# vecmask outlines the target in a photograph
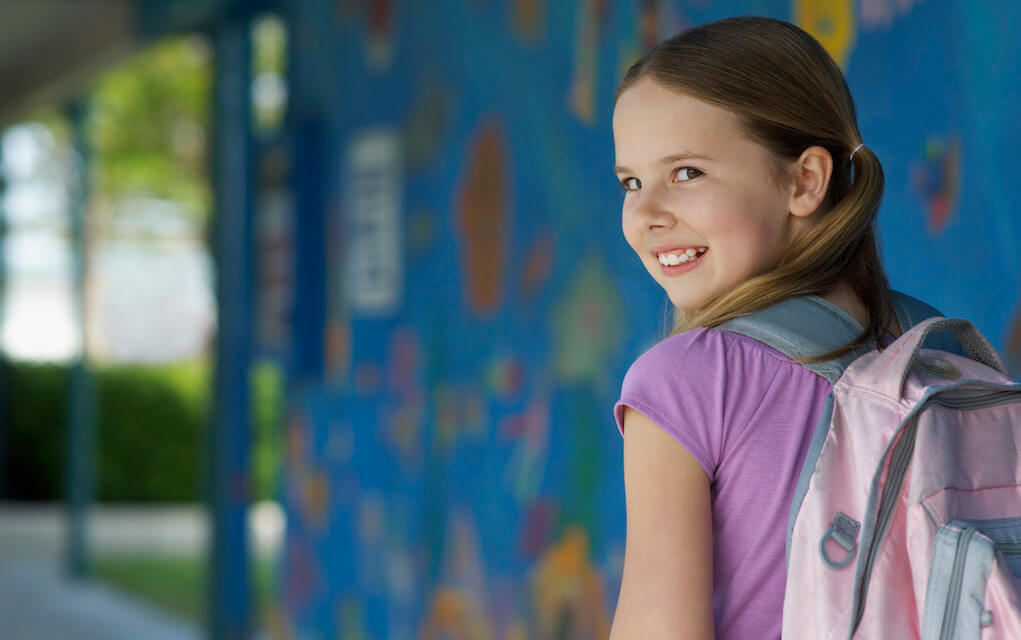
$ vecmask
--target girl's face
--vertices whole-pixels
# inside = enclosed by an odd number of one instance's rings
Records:
[[[804,221],[787,211],[793,190],[777,183],[769,150],[745,136],[736,115],[728,111],[667,88],[646,77],[620,95],[612,119],[617,166],[614,170],[625,191],[621,225],[626,239],[654,279],[664,288],[673,304],[682,310],[697,310],[748,279],[772,269]]]

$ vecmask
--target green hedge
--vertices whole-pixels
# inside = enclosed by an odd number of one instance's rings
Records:
[[[211,369],[205,361],[196,361],[157,366],[125,365],[99,368],[92,371],[97,427],[97,498],[102,501],[192,501],[201,499],[203,494]],[[7,362],[1,382],[7,388],[4,433],[4,497],[13,500],[59,500],[65,495],[67,408],[69,369],[67,365],[15,363]],[[278,424],[282,399],[279,370],[273,365],[261,364],[252,369],[254,444],[252,456],[254,498],[272,498],[278,461]]]

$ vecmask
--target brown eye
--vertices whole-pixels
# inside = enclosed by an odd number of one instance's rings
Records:
[[[678,181],[682,182],[691,180],[701,175],[704,173],[695,168],[689,167],[681,167],[676,171],[675,175]],[[686,176],[688,177],[681,178],[681,176]]]

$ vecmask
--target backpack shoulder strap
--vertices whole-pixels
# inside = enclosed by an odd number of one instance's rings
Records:
[[[771,346],[793,359],[827,353],[857,339],[865,329],[854,318],[837,306],[818,296],[805,296],[786,300],[751,314],[732,319],[720,324],[717,328],[747,336]],[[902,330],[906,330],[926,318],[943,315],[933,307],[919,300],[896,291],[891,291],[893,307]],[[804,367],[835,383],[849,364],[872,349],[871,345],[864,345],[840,357],[822,362],[801,363]],[[952,336],[946,333],[931,335],[925,346],[960,353],[961,349]]]
[[[863,331],[862,326],[847,313],[835,305],[817,296],[805,296],[786,300],[756,312],[723,322],[717,328],[747,336],[771,346],[792,359],[822,354],[840,347],[856,339]],[[820,362],[803,363],[804,367],[835,383],[847,366],[868,349],[862,348],[835,360]]]

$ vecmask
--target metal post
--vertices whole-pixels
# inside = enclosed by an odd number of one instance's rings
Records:
[[[250,129],[249,75],[251,45],[248,19],[235,18],[219,24],[213,32],[216,65],[213,164],[215,200],[213,246],[216,263],[216,287],[218,322],[214,384],[214,413],[209,442],[209,501],[212,525],[208,606],[209,637],[218,640],[238,640],[251,637],[251,589],[249,576],[246,516],[250,498],[249,459],[251,440],[248,372],[251,355],[252,294],[253,144]]]
[[[331,64],[323,52],[330,51],[331,24],[321,18],[332,10],[320,0],[298,0],[286,4],[285,18],[288,30],[288,74],[289,104],[287,123],[293,146],[292,176],[295,199],[294,231],[295,285],[291,332],[292,353],[289,362],[287,387],[290,391],[307,381],[321,379],[324,372],[324,336],[327,313],[327,225],[329,129],[327,123],[333,99]]]
[[[7,437],[8,439],[10,410],[9,400],[10,370],[6,355],[0,353],[0,502],[8,497],[7,480],[8,458]],[[6,258],[3,248],[8,229],[6,210],[4,206],[4,196],[6,189],[7,181],[2,169],[4,165],[2,145],[0,148],[0,327],[2,327],[6,314],[5,294],[7,281]]]
[[[69,383],[67,469],[68,531],[66,553],[66,570],[72,578],[85,578],[91,574],[91,559],[89,551],[87,528],[89,507],[94,497],[95,475],[95,429],[92,381],[87,358],[85,295],[88,239],[86,232],[86,210],[89,193],[90,172],[89,167],[91,152],[86,129],[87,107],[83,101],[77,99],[69,106],[68,115],[72,124],[74,159],[70,213],[72,268],[72,309],[75,324],[78,328],[80,343],[79,350],[72,364]]]

